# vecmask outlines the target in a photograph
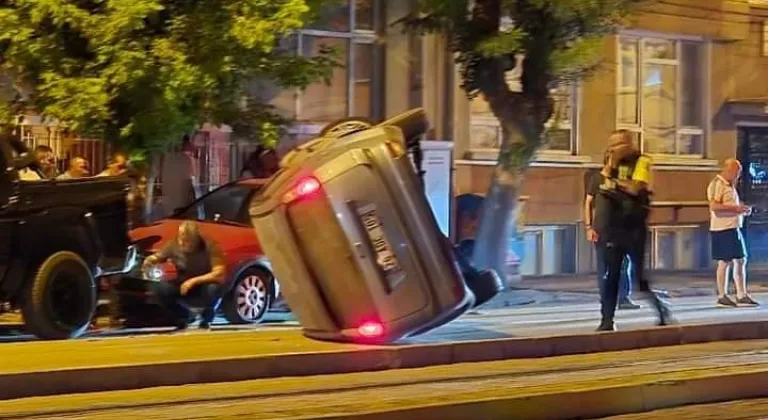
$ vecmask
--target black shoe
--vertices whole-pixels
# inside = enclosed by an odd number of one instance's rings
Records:
[[[733,308],[737,307],[737,303],[727,296],[723,296],[717,300],[717,306],[723,308]]]
[[[211,328],[211,322],[209,321],[201,321],[197,328],[200,330],[210,330]]]
[[[653,304],[657,312],[658,316],[657,326],[664,326],[672,324],[676,322],[673,317],[671,311],[665,302],[657,298],[653,300]]]
[[[600,324],[596,331],[600,332],[605,331],[616,331],[617,329],[615,324],[613,320],[602,320]]]
[[[618,304],[618,309],[623,310],[633,310],[640,309],[642,306],[632,301],[632,300],[628,298],[623,300]]]
[[[189,322],[185,320],[178,320],[175,326],[175,331],[177,332],[181,332],[187,330],[189,325]]]
[[[754,307],[759,306],[759,303],[751,298],[750,296],[744,296],[744,297],[737,299],[736,304],[737,306],[742,307]]]

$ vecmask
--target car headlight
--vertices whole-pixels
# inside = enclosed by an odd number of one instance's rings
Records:
[[[151,266],[143,271],[143,276],[145,280],[153,281],[157,282],[161,281],[164,275],[164,271],[160,267],[156,266]]]

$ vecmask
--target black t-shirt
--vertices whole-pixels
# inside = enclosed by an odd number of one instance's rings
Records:
[[[585,187],[586,195],[590,195],[594,197],[598,194],[600,185],[603,181],[603,176],[599,170],[594,170],[587,173],[585,181]]]
[[[614,236],[620,237],[624,236],[629,232],[640,230],[645,231],[650,204],[648,192],[642,192],[637,197],[617,189],[606,189],[600,188],[606,178],[598,172],[590,184],[589,193],[594,193],[595,205],[594,227],[601,236],[609,240]],[[618,165],[625,176],[618,174],[619,178],[624,179],[631,174],[640,155],[636,154],[627,157]]]
[[[224,264],[223,254],[218,246],[210,240],[202,240],[197,250],[190,252],[183,252],[180,248],[177,241],[174,239],[167,244],[157,255],[162,260],[170,260],[176,267],[178,274],[176,281],[182,282],[188,279],[206,274],[212,271],[214,266]]]

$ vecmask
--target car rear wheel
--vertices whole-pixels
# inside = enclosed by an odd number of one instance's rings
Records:
[[[52,340],[74,338],[79,336],[87,330],[94,315],[97,304],[97,288],[93,275],[84,260],[74,252],[62,251],[48,256],[37,268],[27,290],[22,307],[22,312],[26,326],[30,332],[40,338]]]
[[[249,268],[239,275],[232,289],[222,301],[222,310],[227,320],[233,324],[253,324],[261,322],[268,311],[273,299],[274,291],[272,275],[262,268]]]

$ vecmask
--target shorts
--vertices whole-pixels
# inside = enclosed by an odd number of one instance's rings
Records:
[[[711,251],[713,260],[720,261],[728,261],[745,258],[746,255],[744,239],[740,229],[734,228],[720,231],[710,231],[711,241]]]

